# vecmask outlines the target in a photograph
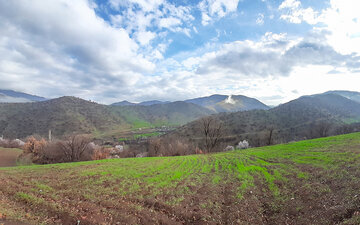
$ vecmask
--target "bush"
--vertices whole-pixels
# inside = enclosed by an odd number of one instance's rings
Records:
[[[240,141],[236,147],[238,149],[245,149],[249,148],[249,142],[246,140],[242,140],[244,141]]]
[[[92,154],[94,149],[94,145],[93,145],[89,136],[81,135],[74,135],[67,137],[65,141],[59,141],[58,143],[59,149],[62,153],[64,157],[66,162],[71,162],[82,161],[91,160]]]
[[[37,159],[35,162],[33,159],[33,162],[37,163],[42,164],[59,163],[66,162],[66,159],[62,151],[60,151],[58,142],[54,141],[55,142],[49,142],[45,145],[41,154]]]
[[[34,138],[36,137],[30,136],[32,137],[27,138],[26,142],[22,147],[24,151],[23,153],[24,155],[31,154],[32,156],[32,161],[35,162],[41,161],[41,157],[42,158],[44,153],[44,149],[47,144],[47,143],[44,138],[38,139]]]
[[[189,143],[182,139],[174,138],[159,138],[151,140],[150,139],[148,150],[148,156],[152,157],[159,156],[177,156],[193,154],[197,153],[195,147],[193,146]]]
[[[59,163],[66,162],[70,162],[92,160],[94,152],[97,146],[91,143],[89,138],[85,136],[81,135],[76,135],[72,136],[69,136],[66,140],[62,140],[50,142],[47,142],[43,139],[37,139],[34,137],[30,137],[27,141],[23,147],[24,152],[21,157],[28,156],[30,155],[32,162],[40,164]],[[98,154],[95,158],[105,157]]]
[[[22,147],[25,143],[22,141],[18,139],[12,140],[0,138],[0,147],[7,148],[22,148]]]
[[[98,160],[110,158],[110,154],[112,149],[107,148],[98,146],[95,146],[95,147],[92,154],[91,159],[94,160]]]
[[[223,150],[226,151],[233,151],[235,148],[232,146],[228,146]]]

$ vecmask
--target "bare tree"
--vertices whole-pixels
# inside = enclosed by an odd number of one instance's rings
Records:
[[[219,143],[223,135],[223,127],[221,122],[214,118],[210,116],[201,119],[201,126],[202,132],[204,136],[204,148],[207,152],[211,152],[215,150],[214,149]]]
[[[335,134],[346,134],[350,133],[354,131],[354,129],[351,125],[347,124],[342,124],[344,125],[341,125],[337,127],[335,132],[337,133]]]
[[[331,128],[332,124],[326,121],[318,121],[320,122],[316,123],[312,130],[311,129],[312,138],[325,137],[329,136],[329,132]]]
[[[161,139],[159,138],[155,138],[157,139],[151,139],[149,142],[149,155],[150,157],[159,156],[161,153],[162,148],[164,144],[163,144]]]
[[[81,160],[87,150],[89,150],[90,138],[83,135],[73,135],[69,137],[64,141],[59,142],[60,149],[61,149],[67,161],[72,162]]]
[[[269,133],[268,134],[266,141],[267,143],[265,144],[270,145],[272,144],[272,140],[274,131],[275,128],[271,126],[271,127],[268,128]]]

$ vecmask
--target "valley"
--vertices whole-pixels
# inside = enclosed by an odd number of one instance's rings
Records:
[[[360,225],[360,0],[330,0],[320,1],[298,0],[185,0],[0,0],[0,225]]]

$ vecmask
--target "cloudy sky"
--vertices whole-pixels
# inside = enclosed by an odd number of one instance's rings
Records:
[[[75,96],[103,103],[110,103],[125,100],[137,102],[147,100],[178,100],[215,94],[240,94],[257,98],[267,104],[274,105],[308,94],[320,93],[329,90],[347,90],[360,91],[360,0],[325,0],[321,1],[301,0],[108,0],[0,0],[0,89],[12,89],[51,98],[67,95]]]

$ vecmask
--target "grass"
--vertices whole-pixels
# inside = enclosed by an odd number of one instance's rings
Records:
[[[134,139],[144,138],[153,137],[161,135],[161,133],[159,132],[152,132],[150,133],[136,134],[134,135]]]
[[[121,142],[126,141],[139,139],[144,138],[146,138],[159,136],[163,133],[159,132],[149,132],[147,133],[141,133],[132,135],[132,137],[122,137],[118,138],[118,141]],[[129,135],[128,133],[127,135]]]
[[[280,224],[285,221],[292,220],[301,224],[323,224],[358,221],[356,210],[359,206],[356,197],[360,188],[360,133],[310,140],[293,143],[214,154],[170,157],[116,159],[96,161],[38,166],[27,166],[12,168],[0,168],[0,193],[6,199],[16,206],[30,212],[32,218],[37,218],[36,223],[48,221],[63,224],[66,218],[53,218],[46,214],[45,206],[55,211],[67,212],[69,218],[75,221],[81,218],[90,223],[114,223],[119,216],[128,215],[125,223],[157,223],[166,217],[170,221],[194,222],[196,218],[207,222],[222,223],[241,220],[250,220],[254,223],[262,223],[264,218],[268,221]],[[343,207],[337,211],[325,210],[333,208],[339,204]],[[19,220],[32,221],[19,215],[15,218]],[[0,210],[6,206],[0,201]],[[225,210],[230,210],[231,214],[226,214]],[[258,212],[252,216],[251,212]],[[36,209],[32,210],[29,204]]]

